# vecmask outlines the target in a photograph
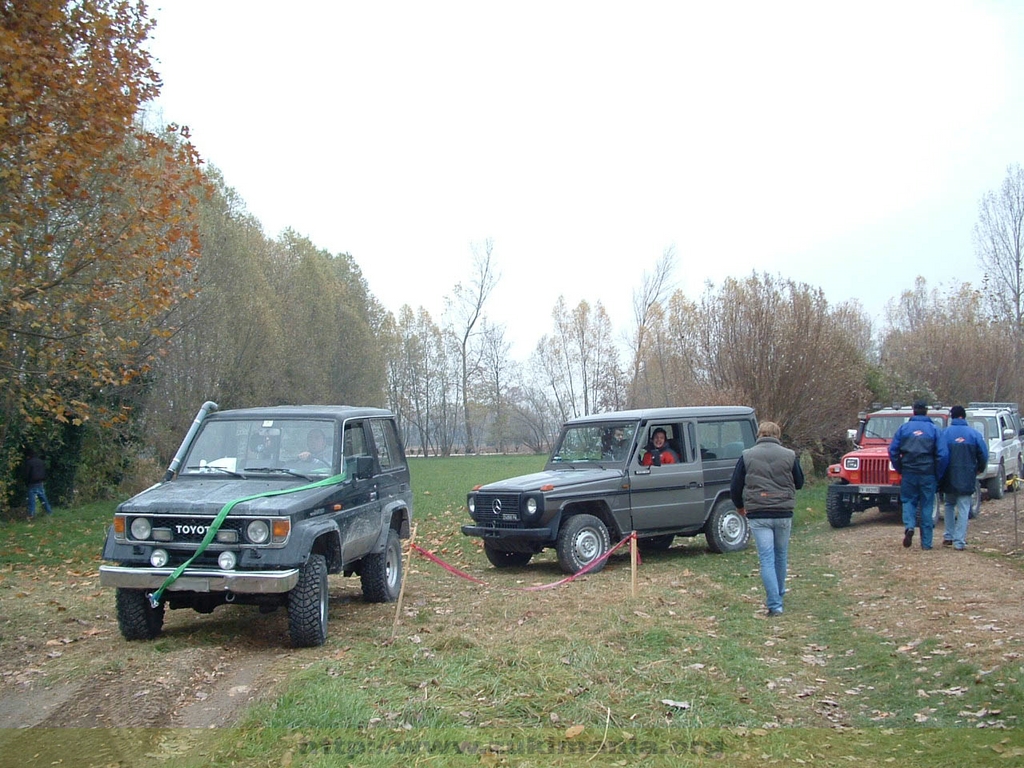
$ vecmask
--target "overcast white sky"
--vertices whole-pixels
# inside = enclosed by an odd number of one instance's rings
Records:
[[[767,272],[822,287],[832,303],[856,298],[875,317],[920,274],[933,286],[982,281],[971,237],[981,196],[1002,184],[1008,164],[1024,163],[1024,3],[1013,0],[809,2],[619,2],[353,2],[337,0],[151,0],[150,13],[158,25],[150,45],[164,84],[159,106],[165,120],[189,125],[203,159],[218,167],[271,237],[290,226],[322,249],[354,256],[376,297],[389,309],[424,306],[440,321],[443,296],[468,275],[474,245],[490,237],[501,277],[487,314],[504,326],[522,360],[550,327],[555,300],[603,302],[618,330],[631,325],[631,294],[669,246],[677,253],[676,287],[697,299],[706,282]]]

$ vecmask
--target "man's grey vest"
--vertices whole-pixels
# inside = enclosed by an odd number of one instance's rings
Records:
[[[787,511],[792,512],[795,506],[795,485],[793,475],[793,468],[796,457],[795,452],[782,446],[778,439],[770,437],[760,437],[753,447],[743,452],[743,459],[746,472],[743,497],[746,513],[762,511]]]

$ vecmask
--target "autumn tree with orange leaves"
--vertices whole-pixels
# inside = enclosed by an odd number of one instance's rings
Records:
[[[169,332],[163,320],[180,296],[199,244],[192,209],[204,187],[199,162],[185,131],[172,128],[159,135],[142,129],[136,119],[140,107],[158,94],[160,82],[143,45],[152,27],[144,3],[125,0],[0,0],[0,385],[0,507],[5,506],[5,488],[26,441],[44,439],[48,426],[119,419],[116,390],[145,372],[158,348],[154,340]]]

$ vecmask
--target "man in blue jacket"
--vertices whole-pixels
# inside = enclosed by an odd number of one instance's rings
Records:
[[[888,449],[890,460],[895,470],[901,474],[901,499],[904,528],[903,547],[909,548],[912,542],[915,526],[919,525],[921,533],[921,546],[924,551],[932,549],[935,498],[939,479],[944,475],[949,458],[946,445],[940,440],[940,430],[927,415],[928,407],[924,400],[916,400],[913,404],[913,416],[898,428]]]
[[[946,447],[949,458],[948,467],[939,485],[945,496],[945,525],[943,546],[951,546],[958,551],[965,550],[968,521],[977,482],[977,475],[985,470],[988,459],[988,446],[982,434],[967,424],[965,409],[958,404],[950,409],[951,424],[942,432],[940,440]]]

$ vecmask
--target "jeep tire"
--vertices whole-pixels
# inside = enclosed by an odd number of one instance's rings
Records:
[[[611,545],[608,529],[602,521],[593,515],[579,514],[570,517],[563,523],[559,531],[556,548],[559,564],[563,571],[570,574],[578,573],[589,564],[609,551]],[[604,567],[607,561],[601,561],[587,572],[596,573]]]
[[[839,484],[833,484],[828,487],[826,501],[826,516],[832,528],[842,528],[850,525],[852,514],[852,505],[843,500],[843,496],[840,492]]]
[[[165,605],[162,601],[156,609],[152,607],[144,590],[137,589],[117,588],[116,593],[116,611],[119,628],[125,640],[152,640],[160,634],[164,619]]]
[[[298,582],[288,594],[288,617],[290,637],[295,647],[305,647],[320,646],[325,642],[327,633],[328,595],[327,564],[324,556],[319,554],[311,554],[300,571]]]
[[[485,554],[489,562],[496,568],[504,568],[519,567],[527,565],[532,558],[533,553],[504,550],[495,548],[485,542],[484,547]]]
[[[402,580],[402,549],[399,537],[394,529],[389,529],[384,552],[367,554],[361,561],[360,576],[364,601],[374,603],[396,602],[400,591]]]
[[[744,549],[748,544],[750,533],[746,518],[738,512],[730,500],[723,498],[716,502],[704,526],[705,537],[709,548],[713,553],[720,554]]]
[[[988,479],[987,484],[988,495],[990,499],[997,500],[1003,498],[1006,487],[1006,473],[1004,464],[1000,463],[998,471],[995,477]]]

